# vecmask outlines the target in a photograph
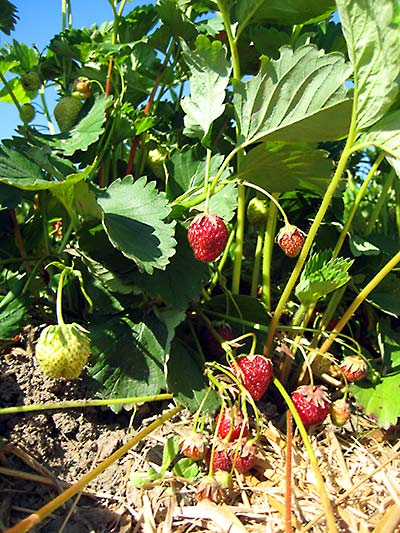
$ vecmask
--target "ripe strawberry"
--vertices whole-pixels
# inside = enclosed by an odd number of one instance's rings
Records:
[[[188,435],[181,440],[180,446],[181,452],[187,457],[195,461],[198,461],[204,459],[207,453],[208,449],[207,443],[205,438],[203,434],[199,432],[194,431],[190,431]]]
[[[222,447],[217,445],[214,450],[213,458],[212,463],[212,472],[220,470],[227,472],[230,472],[232,468],[232,461],[227,451],[226,447]]]
[[[40,76],[37,70],[31,70],[24,73],[23,73],[20,79],[22,85],[26,91],[38,91],[42,85],[42,81]]]
[[[32,104],[28,103],[26,103],[21,106],[21,109],[19,115],[24,124],[28,124],[29,123],[34,119],[35,115],[35,109]]]
[[[297,256],[300,252],[305,240],[305,233],[295,226],[293,225],[287,224],[280,230],[275,239],[275,241],[280,247],[286,255],[293,258]]]
[[[358,381],[362,379],[366,376],[368,368],[366,363],[364,359],[359,356],[355,355],[345,357],[340,365],[340,368],[344,377],[345,377],[348,382],[354,382]]]
[[[78,117],[82,106],[80,99],[74,96],[65,96],[59,100],[54,109],[54,116],[61,132],[67,131],[73,127],[77,122]]]
[[[229,454],[232,461],[237,471],[243,474],[247,473],[255,466],[256,460],[256,445],[252,444],[245,440],[243,440],[240,446],[238,453],[236,453],[236,449],[232,449]]]
[[[73,89],[72,96],[77,97],[82,99],[86,99],[90,97],[92,92],[91,87],[90,81],[85,77],[80,77],[76,79],[75,79],[73,83]]]
[[[237,439],[241,436],[243,437],[249,433],[249,426],[248,422],[244,417],[241,411],[235,406],[231,408],[225,407],[219,414],[216,419],[216,424],[218,435],[222,438],[231,441]]]
[[[243,386],[247,389],[254,400],[260,400],[266,391],[273,377],[273,368],[271,360],[261,355],[247,355],[239,358],[237,361],[238,370],[235,365],[231,367],[232,374],[238,375],[239,370],[240,372],[239,378],[242,380]]]
[[[225,352],[222,347],[220,342],[216,339],[209,329],[205,329],[201,333],[201,343],[204,354],[206,358],[213,359],[223,356]],[[218,335],[224,340],[229,341],[233,339],[233,333],[231,327],[225,322],[214,322],[212,325]]]
[[[309,427],[308,426],[322,423],[330,412],[330,401],[324,386],[307,385],[303,385],[293,392],[291,396],[293,402],[305,427]]]
[[[267,203],[263,200],[254,196],[250,201],[247,207],[247,217],[250,223],[256,227],[260,227],[267,219],[268,210]]]
[[[210,214],[200,213],[191,222],[188,229],[188,240],[196,258],[203,262],[210,262],[218,258],[225,248],[228,238],[228,231],[224,222],[219,216]]]
[[[80,375],[87,362],[90,352],[90,343],[87,330],[75,322],[71,324],[55,325],[48,326],[42,330],[41,334],[36,346],[36,354],[42,371],[49,377],[54,378],[75,379]]]
[[[338,399],[332,403],[330,412],[331,418],[333,424],[340,427],[344,425],[348,421],[350,417],[350,405],[343,399]]]

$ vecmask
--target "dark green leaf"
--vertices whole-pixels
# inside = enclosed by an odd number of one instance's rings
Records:
[[[241,161],[240,170],[236,177],[252,182],[264,188],[268,191],[280,193],[300,189],[310,189],[319,193],[325,190],[329,182],[333,166],[331,161],[327,158],[328,152],[318,149],[314,146],[301,143],[268,142],[259,145],[248,152]]]
[[[0,30],[6,34],[6,35],[10,35],[11,31],[15,30],[15,25],[19,17],[17,15],[17,8],[8,0],[0,0]]]
[[[290,26],[300,24],[309,24],[329,17],[335,9],[335,2],[332,0],[287,0],[283,2],[280,0],[238,0],[236,7],[237,19],[239,22],[239,28],[247,23],[261,22],[264,21],[284,26]]]
[[[99,196],[98,202],[104,213],[103,218],[103,225],[113,245],[125,255],[134,261],[140,270],[151,274],[154,268],[165,269],[175,251],[175,242],[173,235],[175,222],[167,223],[163,222],[170,212],[167,199],[155,189],[155,182],[146,183],[146,177],[139,178],[135,183],[131,175],[113,182],[108,189]]]
[[[22,295],[22,290],[26,282],[26,276],[21,277],[13,276],[13,279],[7,281],[10,289],[4,297],[0,301],[0,340],[11,340],[14,336],[20,332],[28,317],[29,297],[26,295]]]
[[[165,353],[162,338],[165,334],[162,323],[158,321],[158,329],[152,324],[151,328],[145,323],[134,324],[126,317],[116,317],[90,324],[90,334],[93,357],[90,364],[89,373],[101,386],[101,397],[106,398],[117,398],[141,396],[158,394],[165,386],[164,371]]]

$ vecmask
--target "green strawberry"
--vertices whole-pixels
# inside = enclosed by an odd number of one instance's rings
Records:
[[[268,213],[268,207],[266,201],[256,197],[253,197],[250,201],[247,207],[247,217],[250,223],[257,227],[259,227],[266,222]]]
[[[42,370],[48,377],[55,378],[73,379],[78,378],[87,362],[90,352],[90,343],[87,330],[75,322],[70,324],[56,325],[48,326],[42,330],[41,334],[36,346],[36,355]]]
[[[54,116],[61,132],[67,131],[73,127],[77,123],[80,110],[81,110],[82,104],[79,98],[74,96],[65,96],[58,102],[54,109]]]
[[[25,124],[31,123],[30,122],[34,119],[35,115],[35,110],[32,104],[28,103],[26,103],[21,106],[20,114],[19,112],[20,118]]]
[[[27,71],[23,74],[22,75],[20,79],[23,86],[26,91],[38,91],[42,85],[42,81],[40,76],[37,70],[29,70],[31,71]]]

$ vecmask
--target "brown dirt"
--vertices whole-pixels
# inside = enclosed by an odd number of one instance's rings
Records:
[[[235,476],[233,490],[229,492],[226,503],[218,506],[210,502],[196,503],[194,485],[168,474],[163,481],[151,484],[144,490],[135,489],[131,482],[131,474],[147,471],[150,464],[156,467],[161,463],[162,450],[167,438],[182,431],[189,426],[190,415],[184,411],[134,448],[95,479],[77,501],[75,497],[31,531],[47,533],[180,532],[228,531],[235,533],[245,531],[278,533],[284,530],[286,443],[284,432],[284,417],[276,413],[272,405],[264,404],[263,412],[270,421],[266,421],[258,465],[250,476]],[[96,466],[169,406],[142,405],[135,413],[124,411],[116,414],[107,408],[84,408],[64,410],[49,410],[35,413],[0,415],[0,436],[4,441],[0,453],[0,530],[5,530],[45,504]],[[377,531],[390,516],[392,528],[378,531],[399,531],[400,493],[399,489],[400,443],[395,439],[389,442],[388,435],[373,427],[369,420],[355,414],[350,425],[341,430],[328,423],[312,440],[331,501],[337,503],[335,514],[339,532]],[[48,379],[41,372],[33,355],[31,334],[29,332],[23,342],[4,350],[0,357],[0,407],[91,398],[96,394],[89,376],[70,382]],[[316,522],[308,531],[325,533],[327,529],[319,494],[309,460],[300,440],[295,433],[293,460],[293,503],[292,508],[294,531],[302,531],[311,520]]]

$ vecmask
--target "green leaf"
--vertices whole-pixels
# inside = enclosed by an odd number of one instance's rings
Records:
[[[36,190],[47,189],[56,184],[56,182],[51,182],[43,177],[41,168],[35,163],[29,159],[23,154],[15,150],[11,150],[3,145],[0,148],[0,182],[17,187],[21,189],[30,190]]]
[[[16,295],[13,291],[9,291],[0,302],[0,340],[10,340],[21,331],[21,329],[28,319],[28,313],[29,299],[20,295]]]
[[[80,120],[76,126],[67,132],[54,136],[50,138],[48,144],[57,151],[67,156],[72,156],[77,150],[86,151],[89,146],[98,140],[100,136],[104,131],[105,127],[104,123],[106,119],[106,110],[112,103],[112,98],[101,95],[97,96],[93,105],[87,114]]]
[[[237,144],[244,146],[263,140],[306,142],[313,143],[321,141],[338,139],[347,134],[350,123],[351,102],[347,99],[344,83],[350,72],[341,53],[325,54],[312,45],[305,45],[293,51],[290,47],[282,47],[279,60],[269,60],[263,57],[258,74],[246,82],[234,82],[234,103],[240,134]]]
[[[93,357],[88,371],[91,376],[101,387],[101,397],[110,398],[142,396],[159,394],[161,390],[165,388],[164,370],[165,354],[163,339],[165,335],[165,326],[160,322],[155,320],[149,325],[143,322],[135,324],[127,317],[115,317],[90,324],[90,335]]]
[[[191,95],[183,98],[181,105],[183,110],[186,114],[184,120],[185,127],[184,132],[187,136],[203,139],[209,134],[212,123],[224,112],[225,91],[229,81],[231,66],[226,56],[226,50],[220,41],[210,42],[206,36],[199,35],[196,40],[196,49],[193,53],[186,44],[182,41],[183,55],[185,60],[191,71],[190,84]]]
[[[400,55],[399,25],[393,22],[395,0],[357,0],[353,1],[343,0],[337,0],[337,6],[342,25],[342,29],[347,43],[348,53],[354,69],[354,104],[356,115],[356,129],[361,130],[376,123],[388,110],[395,99],[398,92],[399,59]]]
[[[163,451],[162,462],[160,472],[162,474],[166,472],[171,464],[175,459],[179,452],[179,437],[176,435],[168,438],[164,446]]]
[[[373,145],[383,150],[397,159],[400,159],[400,110],[395,110],[397,111],[390,112],[370,128],[366,134],[359,139],[364,145]]]
[[[309,24],[327,18],[335,9],[335,2],[332,0],[287,0],[283,2],[280,0],[268,0],[267,2],[263,0],[238,0],[235,10],[239,24],[239,28],[250,21],[250,23],[259,22],[268,22],[284,26],[290,26],[300,24]]]
[[[14,104],[14,101],[10,95],[8,88],[9,87],[20,104],[22,104],[30,102],[35,94],[35,92],[25,90],[19,78],[20,77],[14,77],[8,81],[8,87],[5,86],[0,90],[0,102]]]
[[[168,390],[173,394],[177,401],[188,408],[191,412],[195,412],[199,408],[205,397],[207,395],[203,408],[203,412],[214,412],[220,405],[219,399],[215,392],[209,390],[209,384],[203,373],[202,364],[193,352],[189,351],[179,339],[175,338],[172,343],[167,365],[167,376]]]
[[[196,462],[186,457],[179,460],[173,468],[172,473],[176,476],[186,479],[191,480],[195,479],[199,472],[199,468]]]
[[[377,325],[378,339],[378,344],[380,351],[383,365],[382,372],[385,375],[395,371],[400,372],[400,334],[392,329],[390,324],[390,320],[388,318],[379,321]]]
[[[366,380],[352,384],[349,389],[351,393],[361,405],[367,415],[377,422],[379,426],[386,428],[396,424],[400,414],[399,389],[400,391],[400,372],[391,375],[383,376],[381,381],[377,384],[373,385]]]
[[[129,278],[139,287],[153,297],[161,297],[167,306],[175,310],[186,311],[190,302],[199,300],[204,282],[209,278],[209,270],[207,265],[196,260],[190,247],[187,240],[187,231],[180,226],[177,226],[175,235],[177,242],[176,253],[171,259],[165,270],[155,270],[151,275],[144,273],[132,273]],[[179,290],[177,290],[177,281],[179,284]]]
[[[170,209],[164,196],[155,189],[155,182],[146,183],[146,177],[139,178],[135,183],[131,175],[115,181],[98,197],[98,202],[103,211],[103,225],[113,246],[119,250],[127,257],[135,261],[140,271],[144,271],[151,275],[154,268],[165,269],[175,251],[174,247],[176,243],[173,236],[175,222],[165,223],[164,219],[169,215]]]
[[[367,299],[370,302],[386,313],[390,314],[396,317],[400,316],[400,277],[394,273],[389,273],[369,295]]]
[[[350,275],[347,272],[354,262],[346,258],[339,258],[330,259],[331,255],[331,250],[326,250],[322,252],[312,254],[308,260],[303,270],[298,284],[295,291],[296,296],[305,307],[315,303],[320,299],[347,283],[350,279]]]
[[[157,0],[156,10],[158,15],[167,28],[170,36],[172,32],[175,37],[180,37],[188,41],[196,34],[196,27],[187,15],[183,11],[178,4],[176,0]]]
[[[248,152],[241,160],[240,171],[236,176],[240,179],[245,179],[250,182],[262,187],[271,193],[275,192],[280,193],[294,190],[309,189],[320,193],[325,190],[329,182],[332,171],[332,162],[327,158],[328,152],[318,149],[314,146],[303,143],[266,142],[257,146]]]
[[[7,0],[0,0],[0,30],[6,34],[6,35],[10,35],[11,31],[15,30],[15,25],[19,17],[17,15],[17,9],[14,4],[13,4]]]

